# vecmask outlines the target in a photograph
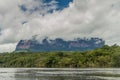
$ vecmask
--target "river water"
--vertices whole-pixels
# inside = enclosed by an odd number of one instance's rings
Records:
[[[112,68],[76,68],[78,69],[74,68],[0,68],[0,80],[120,80],[120,69]]]

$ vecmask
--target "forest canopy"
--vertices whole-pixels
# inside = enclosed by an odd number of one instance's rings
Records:
[[[93,50],[85,51],[81,52],[73,51],[69,51],[65,52],[67,51],[46,52],[16,52],[0,54],[0,67],[23,67],[27,68],[29,67],[46,68],[87,68],[85,67],[94,68],[105,68],[116,67],[120,67],[120,46],[116,45],[110,46],[106,45],[101,48],[100,48]]]

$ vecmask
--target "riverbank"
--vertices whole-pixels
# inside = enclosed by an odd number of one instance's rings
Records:
[[[87,67],[94,68],[107,68],[116,67],[120,67],[120,47],[116,45],[112,46],[105,46],[101,48],[89,51],[79,52],[63,52],[65,51],[61,52],[40,52],[36,53],[30,52],[23,52],[15,53],[17,52],[9,53],[0,54],[0,67],[10,67],[8,68],[12,67],[17,68],[17,67],[28,68],[34,67],[39,68],[89,68]]]

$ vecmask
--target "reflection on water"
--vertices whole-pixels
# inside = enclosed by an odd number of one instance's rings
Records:
[[[78,69],[72,68],[51,68],[53,69],[47,68],[0,68],[0,80],[120,80],[120,69],[105,68],[99,69],[101,68],[91,68],[93,69],[89,68]]]

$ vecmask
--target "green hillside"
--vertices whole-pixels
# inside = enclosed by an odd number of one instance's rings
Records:
[[[0,67],[23,67],[27,68],[29,67],[46,68],[46,67],[49,68],[67,68],[65,67],[70,68],[84,68],[88,67],[93,68],[97,67],[95,68],[102,67],[100,68],[120,67],[120,46],[115,45],[111,46],[107,46],[107,45],[101,48],[89,51],[81,52],[63,52],[65,51],[61,52],[39,52],[35,53],[29,52],[18,52],[8,53],[0,54]]]

